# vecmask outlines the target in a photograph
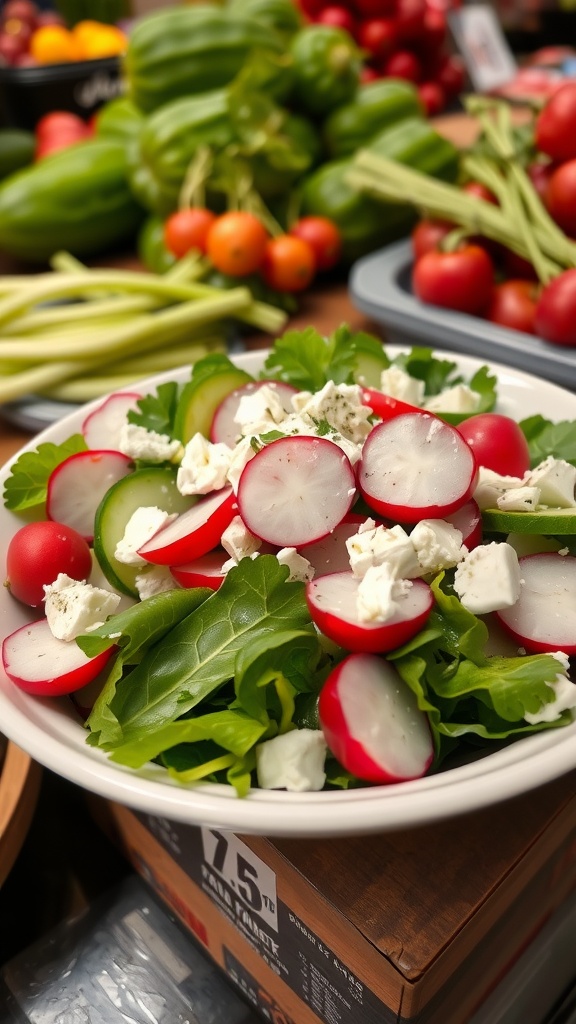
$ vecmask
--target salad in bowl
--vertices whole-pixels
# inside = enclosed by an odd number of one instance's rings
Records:
[[[35,439],[4,471],[4,512],[11,524],[5,552],[6,601],[21,609],[23,622],[4,636],[2,702],[18,692],[25,706],[64,707],[98,773],[121,775],[123,801],[148,808],[138,780],[192,797],[192,820],[215,820],[212,808],[202,811],[203,794],[224,793],[239,805],[265,798],[310,806],[309,824],[298,831],[314,833],[313,817],[329,801],[393,794],[426,794],[426,787],[473,777],[510,761],[510,749],[574,731],[576,696],[570,660],[576,653],[576,423],[538,413],[520,418],[506,408],[506,372],[420,347],[399,350],[343,325],[326,338],[311,328],[282,335],[268,352],[234,358],[213,353],[182,372],[99,400],[62,423]],[[274,832],[265,815],[246,829]],[[551,776],[576,766],[574,753]],[[98,779],[80,780],[98,790]]]

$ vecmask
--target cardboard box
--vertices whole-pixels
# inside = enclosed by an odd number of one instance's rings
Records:
[[[405,832],[335,839],[269,839],[183,825],[141,814],[116,804],[101,804],[93,811],[136,868],[202,942],[226,974],[263,1017],[277,1024],[466,1024],[555,911],[576,888],[576,776],[574,772],[533,792],[476,813]]]

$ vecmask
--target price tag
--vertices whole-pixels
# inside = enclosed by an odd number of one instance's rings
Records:
[[[459,52],[465,64],[472,86],[476,92],[491,92],[512,80],[517,74],[518,66],[501,28],[493,8],[484,4],[471,4],[449,12],[448,16],[450,29]]]
[[[278,932],[276,882],[275,873],[242,842],[235,834],[206,828],[202,828],[202,840],[205,861],[243,902],[251,912],[256,914],[274,930]]]

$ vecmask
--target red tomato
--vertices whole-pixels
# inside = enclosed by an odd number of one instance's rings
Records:
[[[497,413],[480,413],[470,417],[459,424],[456,428],[474,452],[478,465],[490,469],[499,474],[520,477],[530,468],[530,454],[527,440],[520,426],[513,418]]]
[[[405,42],[412,42],[422,36],[424,31],[424,22],[426,10],[426,0],[397,0],[396,6],[395,19],[399,38]]]
[[[34,160],[40,160],[51,154],[67,148],[72,145],[78,144],[88,138],[88,133],[79,137],[75,132],[62,131],[52,136],[48,136],[44,139],[39,140],[35,148],[34,155]]]
[[[411,233],[411,245],[415,260],[417,260],[427,252],[438,250],[442,241],[455,227],[454,223],[437,218],[422,218],[416,224]]]
[[[353,6],[360,18],[368,19],[375,17],[386,17],[395,15],[396,4],[396,0],[354,0]]]
[[[53,110],[41,117],[38,121],[35,126],[34,132],[38,140],[43,140],[49,136],[53,136],[68,132],[76,133],[79,138],[87,134],[87,126],[84,120],[78,115],[70,111],[60,110]]]
[[[192,250],[196,250],[202,253],[206,253],[207,236],[210,229],[216,220],[216,214],[203,207],[191,207],[177,211],[169,216],[164,224],[164,242],[168,250],[179,259]]]
[[[518,254],[502,246],[500,252],[500,258],[506,278],[520,279],[534,282],[539,280],[534,266],[526,259]]]
[[[527,166],[526,171],[532,183],[542,202],[545,202],[546,193],[550,176],[554,168],[554,164],[550,162],[535,161]]]
[[[494,205],[499,205],[497,197],[481,181],[471,180],[464,183],[461,187],[464,192],[481,199]]]
[[[223,273],[243,277],[255,272],[259,269],[263,261],[269,236],[264,226],[257,216],[247,211],[230,211],[217,217],[208,232],[206,240],[206,252],[215,268]]]
[[[562,162],[576,158],[576,82],[568,82],[553,93],[538,116],[535,124],[534,135],[537,149],[555,161]]]
[[[442,111],[446,104],[446,96],[442,87],[436,82],[432,81],[428,81],[418,85],[418,92],[427,117],[433,117]]]
[[[449,99],[457,97],[462,91],[464,87],[466,79],[465,67],[461,58],[456,55],[448,55],[440,63],[435,75],[435,79],[444,89]]]
[[[422,65],[418,56],[412,51],[404,49],[393,53],[382,63],[382,71],[385,76],[399,78],[418,84],[422,76]]]
[[[369,19],[362,22],[359,27],[357,37],[359,45],[374,58],[384,58],[393,51],[397,41],[397,31],[394,20],[390,18],[379,17]]]
[[[77,580],[87,580],[92,568],[91,552],[88,543],[76,530],[54,521],[40,521],[26,524],[15,533],[8,546],[6,558],[7,586],[13,597],[31,607],[41,606],[44,596],[43,586],[54,582],[61,572]]]
[[[285,234],[269,239],[267,244],[262,269],[262,275],[266,283],[275,290],[292,293],[304,290],[311,284],[316,272],[316,262],[314,252],[310,244],[303,239],[290,234]]]
[[[523,279],[509,279],[494,286],[492,297],[485,314],[486,319],[507,328],[533,334],[537,301],[539,293],[539,287],[534,282]]]
[[[412,273],[412,286],[415,294],[423,302],[471,314],[480,315],[487,307],[491,298],[494,280],[494,270],[491,258],[481,246],[473,244],[465,244],[453,252],[431,251],[422,256],[414,265]]]
[[[563,163],[550,173],[545,195],[545,203],[551,216],[567,235],[576,236],[576,157]]]
[[[334,4],[324,7],[314,19],[317,23],[340,28],[349,33],[350,35],[355,36],[357,27],[356,20],[350,10],[346,7]]]
[[[537,304],[535,319],[535,332],[543,339],[554,344],[571,347],[576,345],[576,268],[570,268],[560,274],[543,288]]]
[[[341,234],[337,226],[333,221],[326,217],[310,215],[299,219],[292,227],[289,233],[308,242],[314,253],[317,270],[322,271],[330,269],[337,265],[340,259],[342,248],[342,239]]]
[[[422,46],[426,48],[427,52],[431,50],[439,51],[443,47],[447,34],[447,27],[446,16],[443,11],[427,6],[424,16],[423,23],[423,31]]]

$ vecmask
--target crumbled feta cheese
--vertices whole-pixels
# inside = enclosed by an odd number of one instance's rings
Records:
[[[145,560],[136,552],[163,527],[167,525],[177,517],[177,513],[169,513],[155,506],[142,506],[135,511],[127,522],[123,536],[117,544],[114,554],[115,558],[121,563],[135,566],[147,564]]]
[[[278,424],[286,417],[286,410],[278,394],[272,386],[265,384],[248,394],[241,397],[233,421],[238,424],[240,434],[246,436],[253,436],[267,433],[278,428]]]
[[[337,432],[329,432],[323,436],[338,446],[342,450],[349,460],[352,466],[356,465],[359,461],[362,455],[362,445],[357,444],[346,438],[341,434]]]
[[[256,453],[256,449],[252,446],[250,437],[246,437],[235,446],[231,451],[231,456],[227,473],[227,481],[232,487],[235,493],[237,493],[240,478],[247,463],[253,458]]]
[[[141,601],[156,595],[176,589],[179,589],[179,585],[172,575],[168,566],[152,565],[136,575],[135,580],[135,585]]]
[[[253,534],[245,525],[241,517],[237,514],[232,520],[221,536],[221,545],[231,558],[237,563],[244,557],[250,556],[260,548],[262,541]]]
[[[389,528],[380,525],[370,529],[363,528],[345,541],[351,569],[356,577],[362,577],[371,566],[387,563],[396,578],[412,578],[421,575],[421,569],[414,546],[409,536],[399,524]]]
[[[549,507],[576,507],[576,467],[566,461],[549,456],[526,475],[525,483],[540,488],[540,504]]]
[[[396,399],[419,407],[424,402],[425,388],[424,382],[413,377],[399,366],[392,365],[381,372],[380,387],[382,392]]]
[[[356,610],[359,621],[368,623],[375,622],[387,622],[399,609],[399,600],[407,594],[413,584],[409,579],[399,579],[395,576],[391,567],[387,562],[369,567],[359,583],[356,598]]]
[[[540,502],[541,494],[539,487],[531,486],[523,486],[509,489],[497,498],[497,507],[503,511],[533,511]]]
[[[222,574],[226,575],[230,570],[238,565],[238,561],[233,557],[231,557],[222,564],[221,570]],[[253,560],[259,556],[260,552],[255,550],[250,556],[245,556]]]
[[[120,599],[119,595],[93,586],[84,581],[78,581],[61,572],[53,583],[44,586],[45,598],[45,613],[51,632],[59,640],[70,641],[102,624],[116,609]]]
[[[370,417],[372,412],[362,401],[362,390],[359,385],[336,384],[332,381],[328,381],[321,390],[313,394],[301,391],[292,401],[296,412],[305,417],[311,417],[314,422],[326,421],[347,439],[358,445],[364,441],[371,429]]]
[[[414,547],[423,574],[435,572],[455,566],[466,554],[468,549],[462,544],[462,533],[451,524],[443,520],[427,519],[416,524],[410,535],[410,540]]]
[[[168,435],[159,433],[131,423],[125,423],[120,430],[119,448],[122,453],[133,459],[156,463],[175,459],[182,447],[180,440],[172,440]]]
[[[481,396],[467,385],[463,384],[457,384],[426,400],[423,405],[426,410],[436,412],[471,413],[475,412],[479,407]]]
[[[306,558],[299,554],[296,548],[292,547],[285,547],[278,551],[276,557],[280,564],[288,566],[290,573],[287,581],[297,581],[306,582],[310,580],[314,577],[314,568]]]
[[[521,579],[517,553],[509,543],[492,542],[488,544],[478,546],[468,553],[457,566],[454,577],[454,588],[464,606],[474,614],[481,615],[500,609],[513,606],[520,596]]]
[[[258,784],[263,789],[284,789],[295,792],[319,791],[323,788],[326,778],[324,767],[327,750],[327,745],[321,730],[303,729],[295,729],[258,744],[255,749]]]
[[[475,490],[473,496],[481,510],[497,508],[498,499],[508,490],[523,486],[525,478],[501,475],[490,469],[480,466]]]
[[[525,712],[524,719],[530,724],[538,724],[544,722],[552,722],[559,718],[563,711],[576,709],[576,685],[564,673],[559,673],[554,681],[548,684],[554,692],[554,699],[542,706],[538,712],[533,713]]]
[[[198,431],[186,444],[180,465],[177,474],[177,488],[182,495],[200,495],[207,494],[214,490],[219,490],[227,484],[233,449],[223,443],[211,443]]]

